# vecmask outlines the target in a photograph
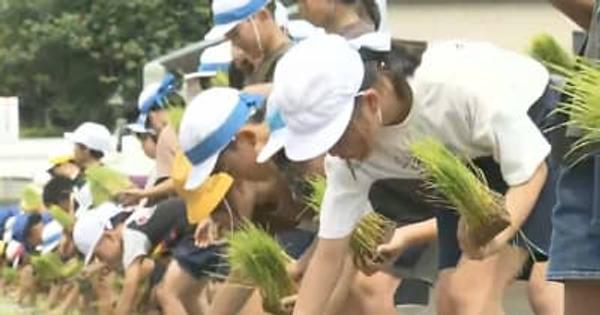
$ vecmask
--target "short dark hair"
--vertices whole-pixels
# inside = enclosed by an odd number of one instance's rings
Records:
[[[90,153],[90,155],[94,158],[98,160],[102,159],[104,157],[104,153],[100,151],[92,149],[88,149]]]
[[[73,190],[74,182],[70,179],[66,177],[62,176],[54,176],[44,187],[42,196],[44,204],[48,207],[52,205],[57,205],[69,198]]]
[[[41,223],[42,221],[42,216],[38,213],[33,213],[35,214],[31,214],[27,220],[27,221],[24,228],[24,232],[25,240],[28,238],[32,228],[37,224]]]

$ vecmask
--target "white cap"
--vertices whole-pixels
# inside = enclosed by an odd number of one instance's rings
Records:
[[[77,219],[73,229],[73,238],[75,245],[79,252],[83,254],[85,258],[85,265],[89,264],[94,255],[95,248],[101,239],[106,228],[111,229],[110,219],[120,212],[122,211],[118,206],[110,202],[106,202],[96,208],[88,210],[81,214]]]
[[[210,40],[215,40],[224,38],[226,34],[235,28],[239,24],[252,16],[268,4],[270,0],[214,0],[212,4],[213,22],[213,28],[206,34],[205,39]]]
[[[13,229],[16,219],[16,215],[11,217],[5,222],[4,229],[3,240],[5,243],[9,243],[12,239],[12,234]]]
[[[186,109],[181,122],[179,133],[179,139],[181,147],[193,166],[185,185],[185,190],[192,190],[203,183],[213,171],[220,153],[233,139],[238,130],[243,126],[256,107],[261,105],[264,98],[258,95],[242,93],[232,88],[212,88],[197,95]]]
[[[40,245],[41,253],[44,254],[48,253],[52,251],[59,246],[62,236],[63,228],[55,219],[45,224],[42,233],[42,244]]]
[[[214,77],[220,71],[227,72],[233,59],[231,41],[226,41],[218,45],[207,48],[202,52],[197,72],[191,73],[184,76],[186,80],[195,78]]]
[[[364,77],[364,65],[358,52],[343,38],[337,35],[323,35],[314,35],[290,49],[279,62],[275,72],[273,89],[269,99],[269,106],[275,106],[280,112],[285,126],[276,133],[272,133],[265,147],[259,156],[258,161],[263,163],[283,147],[288,157],[294,161],[302,161],[314,158],[327,152],[342,136],[350,121],[353,112],[355,101]]]
[[[387,0],[376,0],[376,4],[378,8],[380,15],[380,22],[377,30],[380,32],[388,32],[389,34],[389,29],[387,15],[388,14],[387,9]]]
[[[105,126],[91,122],[85,122],[78,127],[73,133],[65,133],[65,138],[70,141],[76,144],[80,144],[90,149],[102,152],[105,156],[112,151],[112,137],[109,131]]]

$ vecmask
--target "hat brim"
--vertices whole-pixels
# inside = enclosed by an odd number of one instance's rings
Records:
[[[138,123],[134,123],[132,124],[128,124],[126,127],[128,130],[134,133],[143,134],[152,134],[155,133],[151,130],[146,128],[145,125],[143,125]]]
[[[218,74],[217,73],[216,71],[202,71],[198,72],[191,73],[184,75],[184,80],[190,80],[198,78],[207,78],[214,77]]]
[[[84,139],[83,139],[75,133],[71,132],[67,132],[65,133],[64,134],[64,138],[69,141],[75,144],[84,142],[86,140]]]
[[[90,263],[94,257],[94,254],[95,250],[99,243],[103,235],[103,233],[99,233],[96,237],[92,243],[92,245],[90,248],[88,253],[86,253],[84,261],[84,265],[86,266],[90,264]]]
[[[184,189],[188,190],[192,190],[198,187],[210,176],[214,169],[218,160],[220,152],[218,152],[203,162],[197,165],[192,166],[190,173],[186,181]]]
[[[239,21],[234,21],[226,24],[222,24],[213,26],[210,30],[205,36],[205,40],[218,40],[225,39],[226,35],[238,25],[242,22],[244,21],[242,20],[237,20]]]
[[[329,124],[322,128],[309,133],[298,134],[289,129],[288,134],[285,139],[284,147],[286,155],[291,161],[305,161],[315,158],[328,152],[341,138],[349,125],[352,115],[354,107],[354,98],[351,103],[344,107],[344,110],[337,115]]]
[[[289,134],[288,128],[284,127],[271,133],[266,144],[262,149],[257,158],[257,163],[263,163],[267,161],[279,151],[283,148],[285,144]]]

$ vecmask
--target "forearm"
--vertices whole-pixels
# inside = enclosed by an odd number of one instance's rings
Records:
[[[397,230],[401,230],[407,244],[412,246],[430,242],[437,238],[437,226],[436,219],[432,218],[424,221],[403,226],[398,228]]]
[[[209,314],[214,315],[231,315],[238,314],[242,309],[250,298],[254,290],[252,287],[246,287],[235,283],[234,278],[236,276],[232,274],[221,288],[219,288],[211,304]]]
[[[345,258],[349,251],[349,236],[343,239],[333,240],[319,239],[314,253],[302,282],[295,310],[293,315],[319,315],[323,314],[335,288],[342,272]]]
[[[542,163],[538,168],[531,179],[522,185],[510,187],[505,196],[506,209],[510,213],[511,223],[509,227],[500,234],[505,242],[513,237],[520,229],[527,219],[537,202],[539,196],[546,182],[548,171],[546,163]]]
[[[169,179],[165,180],[159,184],[148,189],[144,190],[143,197],[146,198],[150,198],[161,197],[169,195],[173,193],[174,191],[174,185],[173,180],[169,178]]]
[[[594,1],[592,0],[550,0],[553,6],[554,6],[562,12],[577,24],[585,30],[589,29],[590,24],[593,13]]]

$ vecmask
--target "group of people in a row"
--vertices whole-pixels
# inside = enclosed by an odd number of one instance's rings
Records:
[[[174,75],[145,87],[138,100],[139,118],[127,128],[138,137],[147,156],[157,164],[143,189],[130,187],[112,194],[109,201],[94,200],[94,187],[86,178],[86,170],[100,164],[111,149],[111,135],[105,127],[87,121],[67,137],[75,146],[72,158],[56,160],[49,172],[54,176],[44,187],[43,204],[34,211],[6,215],[7,231],[23,250],[5,249],[9,261],[27,262],[27,253],[58,251],[63,259],[83,256],[97,309],[102,314],[129,314],[141,310],[163,314],[264,314],[259,292],[227,267],[227,236],[249,220],[270,232],[294,260],[288,267],[289,276],[298,284],[298,295],[281,301],[287,312],[299,315],[336,314],[396,314],[394,296],[403,279],[435,277],[437,314],[476,315],[504,314],[502,303],[505,292],[516,278],[528,281],[528,297],[535,314],[595,314],[600,307],[600,262],[598,182],[600,163],[594,150],[581,155],[576,164],[564,159],[565,148],[581,135],[575,130],[560,128],[568,117],[552,114],[565,98],[558,90],[565,79],[550,74],[541,62],[487,43],[460,41],[423,42],[392,39],[386,25],[385,1],[359,0],[299,0],[300,21],[287,18],[284,7],[272,0],[214,0],[212,4],[213,26],[205,38],[225,41],[204,51],[197,73],[186,74],[183,94]],[[484,247],[473,243],[461,216],[446,206],[427,201],[421,170],[411,154],[410,144],[431,137],[482,169],[490,188],[503,195],[511,224]],[[366,266],[354,263],[350,246],[351,235],[361,218],[373,210],[385,215],[398,224],[390,239],[379,246],[377,259]],[[586,56],[594,59],[600,55],[597,2],[554,0],[554,4],[583,27],[590,27]],[[83,281],[54,283],[50,291],[64,299],[56,302],[63,311],[86,299]],[[305,205],[312,188],[305,179],[317,175],[326,176],[326,187],[317,222]],[[43,209],[58,206],[76,219],[72,228],[57,227]],[[437,249],[437,270],[426,277],[420,272],[428,262],[426,252]],[[32,268],[22,267],[22,287],[32,282]],[[179,122],[169,113],[182,104],[186,107]],[[110,284],[116,273],[124,277],[117,291]]]

